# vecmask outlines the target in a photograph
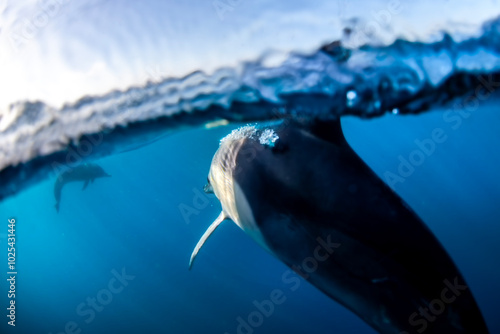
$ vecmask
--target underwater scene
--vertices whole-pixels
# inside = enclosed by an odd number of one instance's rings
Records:
[[[243,0],[141,1],[0,0],[0,238],[2,266],[0,333],[43,334],[118,333],[208,333],[235,334],[300,333],[465,334],[499,333],[500,224],[500,3],[495,0],[420,1],[390,0],[247,1]]]

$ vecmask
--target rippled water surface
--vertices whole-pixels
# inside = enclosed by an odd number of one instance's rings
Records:
[[[210,162],[221,138],[239,126],[291,118],[331,120],[340,116],[347,140],[362,159],[412,207],[442,243],[464,275],[480,307],[491,333],[500,332],[497,314],[499,271],[499,165],[500,5],[497,1],[344,1],[214,1],[87,1],[0,1],[0,219],[5,222],[0,233],[0,243],[7,247],[7,219],[15,217],[17,260],[16,327],[9,326],[4,315],[1,333],[148,333],[238,333],[239,317],[247,319],[275,288],[284,291],[286,300],[252,330],[257,333],[375,333],[367,324],[304,281],[293,292],[281,276],[288,268],[263,250],[233,224],[225,224],[210,239],[192,271],[186,266],[195,243],[220,212],[219,200],[203,193]],[[84,192],[78,182],[64,187],[59,214],[54,208],[54,186],[57,174],[84,162],[96,162],[113,177],[94,181]],[[8,307],[7,284],[2,284],[2,306]],[[432,151],[422,149],[421,142],[433,142]],[[406,160],[411,169],[401,171]],[[101,307],[91,306],[95,297]]]

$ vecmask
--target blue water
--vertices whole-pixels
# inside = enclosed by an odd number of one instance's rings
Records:
[[[375,333],[362,320],[295,275],[286,281],[282,276],[289,268],[260,247],[233,223],[225,221],[202,248],[192,270],[188,270],[189,257],[199,238],[222,210],[216,196],[203,194],[210,163],[222,137],[248,122],[264,122],[290,118],[330,120],[341,116],[345,137],[362,159],[410,205],[442,243],[462,273],[481,310],[491,333],[500,333],[498,311],[500,272],[500,206],[499,148],[500,24],[498,1],[486,0],[472,4],[469,0],[402,2],[396,11],[386,0],[295,1],[228,1],[232,9],[222,15],[211,2],[133,1],[44,2],[0,0],[0,224],[0,258],[4,260],[0,297],[0,333],[222,333]],[[67,163],[68,152],[82,152],[92,135],[101,138],[79,157],[101,165],[112,177],[97,180],[82,192],[82,182],[65,185],[59,213],[54,208],[54,184],[59,166]],[[8,326],[7,242],[8,220],[16,219],[16,327]],[[278,292],[281,296],[272,309],[261,310]],[[11,45],[14,34],[21,44]],[[209,127],[215,121],[225,126]]]
[[[273,289],[282,290],[286,299],[252,331],[258,333],[375,333],[366,324],[303,280],[297,286],[280,278],[288,268],[263,250],[232,223],[226,222],[209,240],[200,253],[192,271],[188,270],[189,256],[199,237],[220,212],[220,204],[213,195],[197,197],[205,183],[211,159],[221,138],[240,124],[210,129],[200,128],[177,132],[141,149],[108,157],[97,161],[113,177],[97,180],[83,192],[81,183],[68,184],[63,190],[60,213],[55,212],[53,193],[54,177],[0,202],[0,219],[4,222],[2,234],[7,232],[7,218],[16,218],[17,271],[16,292],[16,328],[8,328],[5,319],[1,323],[1,333],[118,333],[238,333],[238,316],[247,319],[257,310],[254,303],[269,299]],[[496,111],[498,100],[487,100],[455,129],[443,119],[443,109],[415,116],[390,115],[372,120],[344,117],[343,126],[347,139],[358,153],[383,178],[386,171],[397,173],[399,154],[407,158],[416,148],[414,141],[427,139],[435,128],[442,128],[447,137],[404,182],[395,184],[394,188],[422,218],[443,244],[462,272],[482,311],[491,333],[500,333],[500,323],[497,314],[500,290],[496,288],[500,280],[499,257],[500,178],[497,171],[500,160],[498,131],[500,116]],[[129,276],[125,286],[112,278],[123,270]],[[92,311],[86,298],[97,298],[97,311]],[[192,207],[192,214],[186,218],[178,207]],[[2,306],[7,304],[6,291],[2,295]],[[5,249],[6,239],[1,237],[0,241]]]

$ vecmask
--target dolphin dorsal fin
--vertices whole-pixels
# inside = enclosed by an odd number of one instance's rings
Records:
[[[341,123],[340,119],[336,119],[332,120],[316,120],[312,122],[309,127],[309,131],[319,138],[326,141],[339,145],[347,144],[342,130]]]
[[[203,245],[213,232],[220,224],[223,221],[228,218],[224,212],[225,211],[222,211],[215,221],[211,224],[202,236],[195,247],[195,248],[192,253],[191,256],[189,264],[189,269],[191,269],[195,258]]]

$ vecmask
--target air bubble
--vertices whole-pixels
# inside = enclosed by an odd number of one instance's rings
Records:
[[[346,93],[347,105],[348,107],[352,107],[357,101],[358,96],[356,91],[352,90],[351,90]]]

